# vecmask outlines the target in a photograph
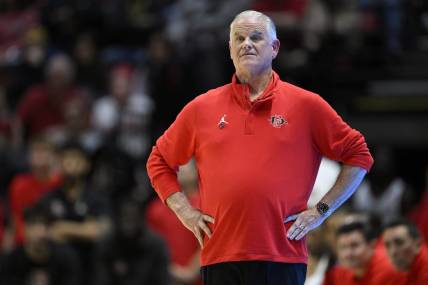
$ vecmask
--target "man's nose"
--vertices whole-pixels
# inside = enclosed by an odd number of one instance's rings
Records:
[[[250,39],[249,38],[248,36],[244,41],[243,44],[243,48],[247,50],[252,48],[252,43]]]

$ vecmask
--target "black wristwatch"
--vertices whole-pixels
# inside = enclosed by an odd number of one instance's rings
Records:
[[[329,210],[329,208],[328,204],[327,204],[323,202],[319,202],[316,204],[316,208],[318,212],[321,216],[325,215]]]

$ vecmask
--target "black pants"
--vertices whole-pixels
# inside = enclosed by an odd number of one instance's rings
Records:
[[[284,263],[264,261],[243,261],[241,262],[230,262],[220,263],[202,267],[201,272],[204,285],[303,285],[305,281],[307,265],[306,264],[298,263]]]

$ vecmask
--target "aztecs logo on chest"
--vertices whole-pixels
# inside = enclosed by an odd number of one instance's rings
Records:
[[[270,124],[275,128],[280,128],[285,125],[288,124],[287,120],[281,115],[272,115],[269,120]]]

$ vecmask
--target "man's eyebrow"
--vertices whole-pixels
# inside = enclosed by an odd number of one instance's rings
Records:
[[[263,32],[259,31],[253,31],[249,34],[252,36],[253,35],[258,35],[256,36],[263,35]],[[235,31],[233,35],[235,36],[239,36],[242,34],[238,31]]]
[[[263,32],[259,31],[255,31],[251,32],[251,35],[263,35]]]

